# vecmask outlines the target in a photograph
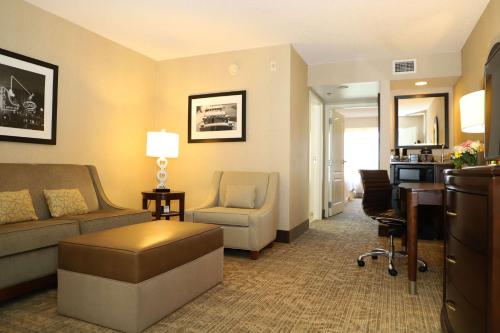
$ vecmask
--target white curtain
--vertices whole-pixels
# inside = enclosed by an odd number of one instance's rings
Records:
[[[347,193],[354,193],[358,194],[362,193],[362,187],[359,172],[360,169],[378,169],[378,127],[368,127],[366,128],[345,128],[344,135],[344,158],[346,162],[344,166],[344,174]]]

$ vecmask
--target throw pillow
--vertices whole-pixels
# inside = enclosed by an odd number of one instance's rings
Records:
[[[50,212],[52,217],[58,217],[70,215],[78,215],[88,213],[88,207],[82,195],[78,189],[59,189],[55,190],[44,190],[44,195]]]
[[[24,189],[25,190],[6,192],[0,192],[0,224],[4,224],[8,223],[25,221],[38,220],[38,218],[35,212],[30,194],[28,190]]]
[[[256,187],[252,185],[228,185],[226,188],[226,192],[225,196],[224,207],[244,208],[248,208],[252,209],[255,208],[256,191]]]

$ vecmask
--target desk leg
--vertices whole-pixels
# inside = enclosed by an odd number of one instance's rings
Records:
[[[413,192],[408,189],[407,196],[407,241],[408,263],[409,294],[417,294],[416,286],[417,264],[417,251],[418,229],[418,193]]]

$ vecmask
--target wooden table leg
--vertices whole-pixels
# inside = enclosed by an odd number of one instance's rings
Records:
[[[185,200],[184,195],[183,197],[182,195],[179,201],[179,209],[180,215],[179,219],[180,221],[184,221],[185,202]]]
[[[161,220],[161,199],[157,197],[155,200],[155,214],[156,220]]]
[[[418,193],[413,192],[410,190],[408,190],[407,195],[407,241],[408,263],[408,268],[409,290],[410,294],[417,294],[416,287],[417,261],[417,251],[418,229]]]

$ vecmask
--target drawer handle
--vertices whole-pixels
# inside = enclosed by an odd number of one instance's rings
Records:
[[[446,259],[449,263],[453,264],[457,264],[457,261],[455,257],[451,256],[447,256]]]
[[[458,214],[454,212],[448,211],[446,211],[446,215],[449,216],[454,217],[458,216]]]
[[[456,311],[456,307],[455,302],[451,301],[446,301],[446,307],[450,310],[455,312]]]

